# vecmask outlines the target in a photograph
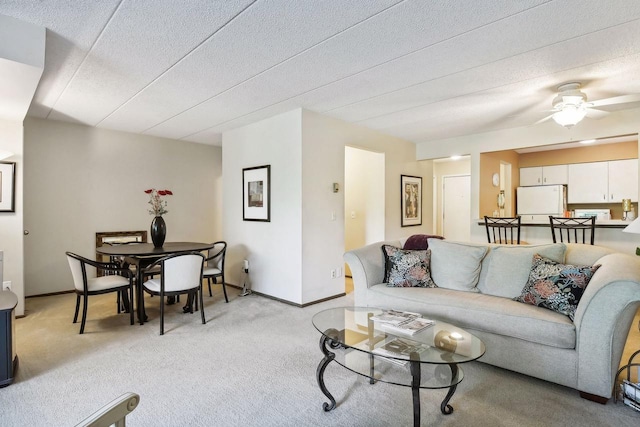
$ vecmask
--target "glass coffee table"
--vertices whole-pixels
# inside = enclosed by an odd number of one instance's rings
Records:
[[[464,377],[463,370],[457,365],[479,359],[485,352],[485,345],[481,340],[460,328],[436,320],[435,324],[412,335],[390,332],[378,322],[374,322],[370,317],[383,313],[382,309],[367,307],[342,307],[325,310],[318,313],[312,319],[314,327],[321,333],[320,348],[324,355],[317,368],[316,376],[320,389],[330,401],[323,404],[323,410],[330,411],[336,407],[336,400],[327,389],[324,382],[324,372],[328,364],[333,361],[351,371],[369,378],[371,385],[378,381],[412,388],[413,402],[414,426],[420,426],[420,389],[450,389],[440,407],[442,413],[446,415],[453,413],[453,408],[449,403],[458,385]]]

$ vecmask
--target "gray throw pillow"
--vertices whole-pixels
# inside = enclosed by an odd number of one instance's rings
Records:
[[[556,262],[564,262],[566,245],[562,243],[535,245],[516,245],[492,247],[482,267],[488,269],[482,284],[477,287],[482,293],[509,298],[514,298],[520,295],[523,287],[527,282],[534,254],[538,254]]]
[[[476,287],[481,269],[481,263],[488,250],[488,245],[475,245],[436,239],[429,239],[428,244],[431,251],[431,277],[437,286],[443,288],[456,290],[478,292]]]

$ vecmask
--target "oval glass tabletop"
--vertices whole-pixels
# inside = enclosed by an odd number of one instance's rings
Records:
[[[420,388],[440,388],[449,387],[462,381],[463,373],[461,369],[449,369],[453,365],[472,361],[481,357],[485,351],[485,345],[481,340],[464,330],[453,325],[436,320],[434,324],[412,335],[403,333],[390,332],[379,322],[372,320],[371,317],[383,313],[382,309],[367,307],[342,307],[321,311],[313,317],[312,322],[314,326],[328,341],[330,347],[336,349],[341,348],[345,351],[337,351],[335,361],[346,368],[365,376],[381,381],[400,385],[411,386],[411,376],[406,374],[412,362],[420,362],[422,369]]]

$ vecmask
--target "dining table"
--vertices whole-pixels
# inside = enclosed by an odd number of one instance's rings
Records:
[[[212,243],[190,242],[165,242],[160,248],[151,243],[140,243],[134,242],[122,244],[106,245],[96,248],[96,252],[100,254],[112,257],[122,257],[126,264],[136,266],[136,306],[137,316],[140,324],[143,324],[147,319],[144,307],[144,294],[142,285],[144,277],[144,269],[161,258],[170,255],[193,252],[199,252],[211,249],[215,245]]]

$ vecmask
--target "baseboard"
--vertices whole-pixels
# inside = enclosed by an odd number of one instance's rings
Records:
[[[251,294],[253,294],[280,302],[297,307],[302,308],[319,303],[347,295],[344,293],[314,301],[302,304],[296,303],[286,300],[269,295],[254,291],[251,291]],[[232,286],[237,288],[242,289],[242,288],[236,286]]]
[[[32,298],[43,297],[59,295],[71,293],[73,293],[76,291],[74,290],[67,290],[65,291],[61,291],[49,293],[33,295],[25,296],[25,298]]]
[[[347,293],[343,293],[321,299],[306,303],[300,304],[289,301],[255,291],[250,292],[257,295],[301,308],[320,303],[337,298],[343,297]],[[26,296],[25,298],[32,298],[52,296],[66,294],[75,292],[75,290],[70,290],[66,291],[62,291],[42,294]],[[243,289],[243,287],[229,283],[225,283],[225,285],[241,290]]]
[[[603,405],[607,403],[609,399],[609,398],[596,395],[580,391],[580,396],[585,399],[598,403],[603,404]]]

